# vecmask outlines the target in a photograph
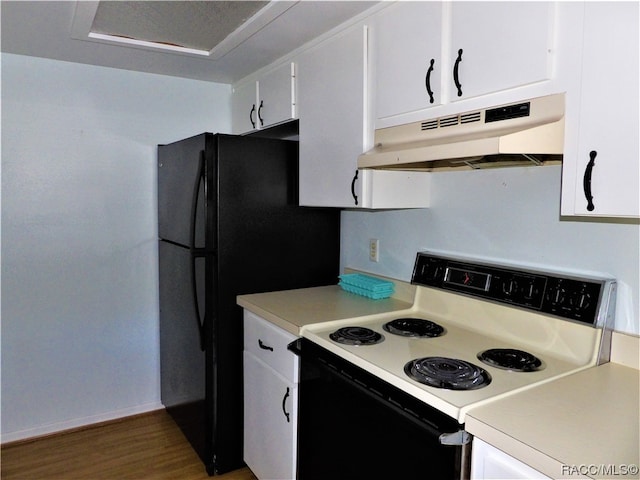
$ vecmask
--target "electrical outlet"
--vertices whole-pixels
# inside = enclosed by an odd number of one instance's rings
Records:
[[[369,257],[370,261],[377,262],[379,262],[379,240],[377,239],[370,239],[369,244]]]

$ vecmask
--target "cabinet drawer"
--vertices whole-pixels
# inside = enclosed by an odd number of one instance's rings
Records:
[[[245,309],[244,314],[244,350],[251,353],[275,370],[287,379],[295,383],[298,383],[298,357],[287,349],[288,344],[296,340],[298,337],[272,324]]]

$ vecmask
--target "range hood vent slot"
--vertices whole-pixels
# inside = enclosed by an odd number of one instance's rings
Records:
[[[481,119],[481,112],[472,112],[474,113],[465,114],[460,116],[462,125],[463,124],[468,123],[479,122]]]
[[[439,127],[442,128],[450,127],[452,126],[459,125],[459,117],[457,116],[452,116],[454,117],[449,117],[440,119],[439,122]]]
[[[422,130],[430,130],[437,129],[439,124],[437,119],[434,120],[422,122]]]
[[[482,116],[480,111],[468,113],[460,115],[453,116],[421,122],[421,129],[422,131],[453,126],[481,121]]]
[[[564,144],[564,94],[556,94],[510,104],[502,105],[482,110],[477,110],[376,130],[373,149],[359,156],[358,168],[416,170],[473,169],[531,165],[542,165],[561,162]]]

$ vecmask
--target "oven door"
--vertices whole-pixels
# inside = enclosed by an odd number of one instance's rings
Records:
[[[310,341],[302,337],[288,347],[300,356],[298,451],[297,480],[349,478],[353,479],[452,479],[469,478],[470,438],[457,421]]]

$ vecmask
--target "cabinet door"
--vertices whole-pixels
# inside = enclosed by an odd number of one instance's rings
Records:
[[[297,385],[286,381],[272,369],[245,350],[244,355],[244,461],[259,479],[295,480],[296,474],[295,461],[296,457],[297,407]]]
[[[472,480],[497,479],[511,479],[516,480],[549,479],[549,477],[534,469],[515,458],[510,456],[498,449],[476,437],[473,441],[471,477]]]
[[[292,62],[281,66],[259,78],[258,83],[258,101],[257,120],[259,128],[264,128],[290,119],[295,118],[295,90],[294,86],[295,74],[295,66]]]
[[[440,104],[442,92],[441,83],[442,74],[441,51],[442,25],[442,2],[399,2],[378,13],[375,18],[375,28],[372,33],[374,45],[376,69],[376,118],[379,119],[423,109]]]
[[[578,117],[579,127],[577,150],[565,152],[564,159],[562,213],[568,215],[582,215],[640,217],[640,204],[639,183],[640,169],[638,133],[639,129],[639,98],[638,94],[639,74],[638,20],[639,7],[637,2],[585,2],[582,84]],[[587,197],[589,171],[591,176],[590,187],[592,198],[591,207]],[[576,168],[570,168],[573,161]]]
[[[365,119],[365,101],[367,90],[365,66],[366,34],[361,26],[336,35],[302,54],[298,62],[297,84],[298,90],[300,153],[299,173],[300,177],[299,196],[301,205],[312,206],[355,207],[351,189],[352,181],[357,168],[357,157],[364,151]]]
[[[551,78],[551,61],[555,5],[551,2],[456,2],[451,3],[451,48],[449,61],[451,66],[451,72],[449,76],[451,101],[464,99],[533,83]]]
[[[240,134],[254,130],[257,126],[257,90],[255,81],[251,81],[233,87],[232,98],[232,126],[234,134]]]

